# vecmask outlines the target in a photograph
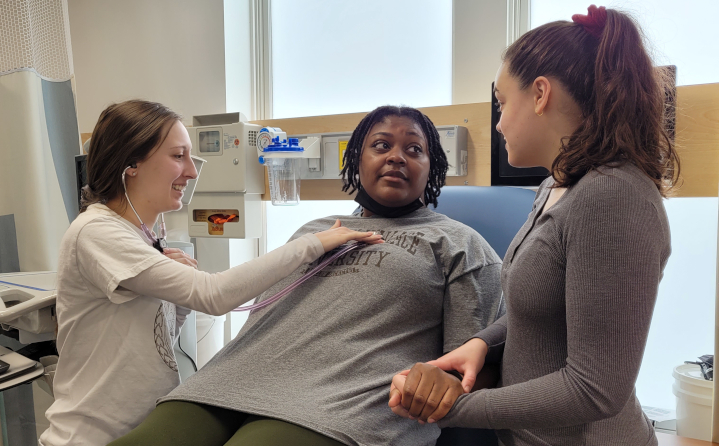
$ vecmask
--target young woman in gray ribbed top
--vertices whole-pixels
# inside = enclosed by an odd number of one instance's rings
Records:
[[[507,306],[506,315],[462,346],[440,358],[394,376],[389,405],[399,415],[448,427],[495,428],[502,445],[657,445],[653,429],[643,413],[634,391],[661,277],[670,252],[670,234],[662,199],[675,184],[679,171],[678,156],[665,130],[663,83],[645,51],[640,32],[630,17],[618,11],[590,6],[587,16],[575,15],[572,22],[552,22],[528,32],[506,50],[495,83],[495,93],[502,116],[496,129],[504,135],[510,164],[520,167],[545,166],[552,174],[539,188],[530,216],[509,247],[503,262],[501,280]],[[497,388],[472,391],[478,371],[492,362],[501,362],[501,378]],[[466,391],[458,398],[442,398],[448,389]],[[455,370],[463,374],[462,382],[441,370]]]

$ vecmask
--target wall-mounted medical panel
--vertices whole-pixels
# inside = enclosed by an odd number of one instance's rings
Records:
[[[452,125],[454,126],[438,126],[437,128],[440,138],[441,145],[446,154],[449,166],[447,176],[466,176],[468,171],[467,128],[462,126]]]
[[[243,239],[248,238],[260,238],[262,234],[262,217],[261,194],[229,193],[214,193],[210,194],[196,193],[193,198],[188,208],[188,225],[190,237],[231,238]]]
[[[320,151],[321,157],[318,159],[312,158],[302,159],[300,171],[302,180],[315,179],[339,179],[342,166],[342,156],[339,150],[340,142],[344,142],[343,147],[346,147],[352,132],[337,132],[335,133],[312,134],[302,135],[292,135],[291,138],[298,138],[300,146],[307,139],[313,137],[320,137]]]
[[[321,138],[320,148],[321,158],[307,158],[302,160],[300,171],[302,180],[323,179],[338,179],[342,170],[344,154],[351,136],[353,132],[336,132],[332,133],[297,135],[292,135],[288,137],[297,138],[301,147],[304,140],[310,137],[317,137]],[[467,149],[467,129],[461,125],[437,126],[441,145],[447,156],[449,165],[447,176],[462,176],[467,175],[468,154]]]
[[[262,234],[262,220],[261,195],[265,189],[264,178],[266,169],[259,163],[256,144],[258,134],[262,126],[242,122],[240,113],[225,113],[225,114],[193,116],[193,124],[188,130],[192,145],[192,154],[205,160],[191,201],[188,206],[188,229],[190,237],[229,238],[259,238]]]

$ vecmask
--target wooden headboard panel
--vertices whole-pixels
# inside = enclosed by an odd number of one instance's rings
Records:
[[[719,111],[718,101],[719,85],[715,83],[677,87],[676,144],[681,160],[681,173],[682,185],[676,190],[675,197],[718,197],[718,167],[719,153],[718,149]],[[492,104],[488,102],[424,108],[420,109],[437,125],[460,125],[468,128],[468,175],[463,177],[447,177],[447,185],[490,185],[490,124]],[[256,124],[282,128],[288,135],[350,131],[354,129],[366,113],[353,113],[336,115],[251,121]],[[341,191],[341,180],[302,180],[301,199],[308,200],[348,199],[352,198]],[[266,177],[266,190],[262,200],[269,200],[269,191]],[[83,143],[91,136],[85,132],[82,136]]]

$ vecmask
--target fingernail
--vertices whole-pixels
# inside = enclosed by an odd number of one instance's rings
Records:
[[[431,424],[436,422],[437,421],[431,418],[429,418],[428,421],[428,423],[432,423]]]
[[[414,416],[410,415],[409,414],[409,418],[412,420],[416,420],[416,418]]]
[[[423,425],[426,423],[422,421],[423,420],[418,420],[419,424]]]

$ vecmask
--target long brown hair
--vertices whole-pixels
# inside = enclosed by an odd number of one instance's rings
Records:
[[[546,24],[528,32],[507,48],[502,58],[507,64],[509,74],[519,81],[520,89],[525,89],[539,76],[552,77],[560,81],[580,107],[583,114],[583,122],[572,135],[563,139],[560,153],[553,162],[552,173],[558,187],[567,187],[574,184],[589,171],[605,165],[621,165],[630,161],[652,179],[663,196],[667,196],[678,180],[680,168],[679,158],[666,128],[665,91],[664,87],[666,80],[663,72],[654,68],[645,48],[639,28],[632,18],[616,10],[605,9],[606,19],[599,29],[573,22],[559,21]]]
[[[90,204],[105,203],[119,196],[123,198],[122,174],[125,168],[145,159],[163,142],[169,132],[172,123],[179,121],[183,118],[162,104],[141,100],[129,100],[106,108],[101,114],[91,136],[86,166],[88,183],[82,190],[80,213],[84,212]]]

